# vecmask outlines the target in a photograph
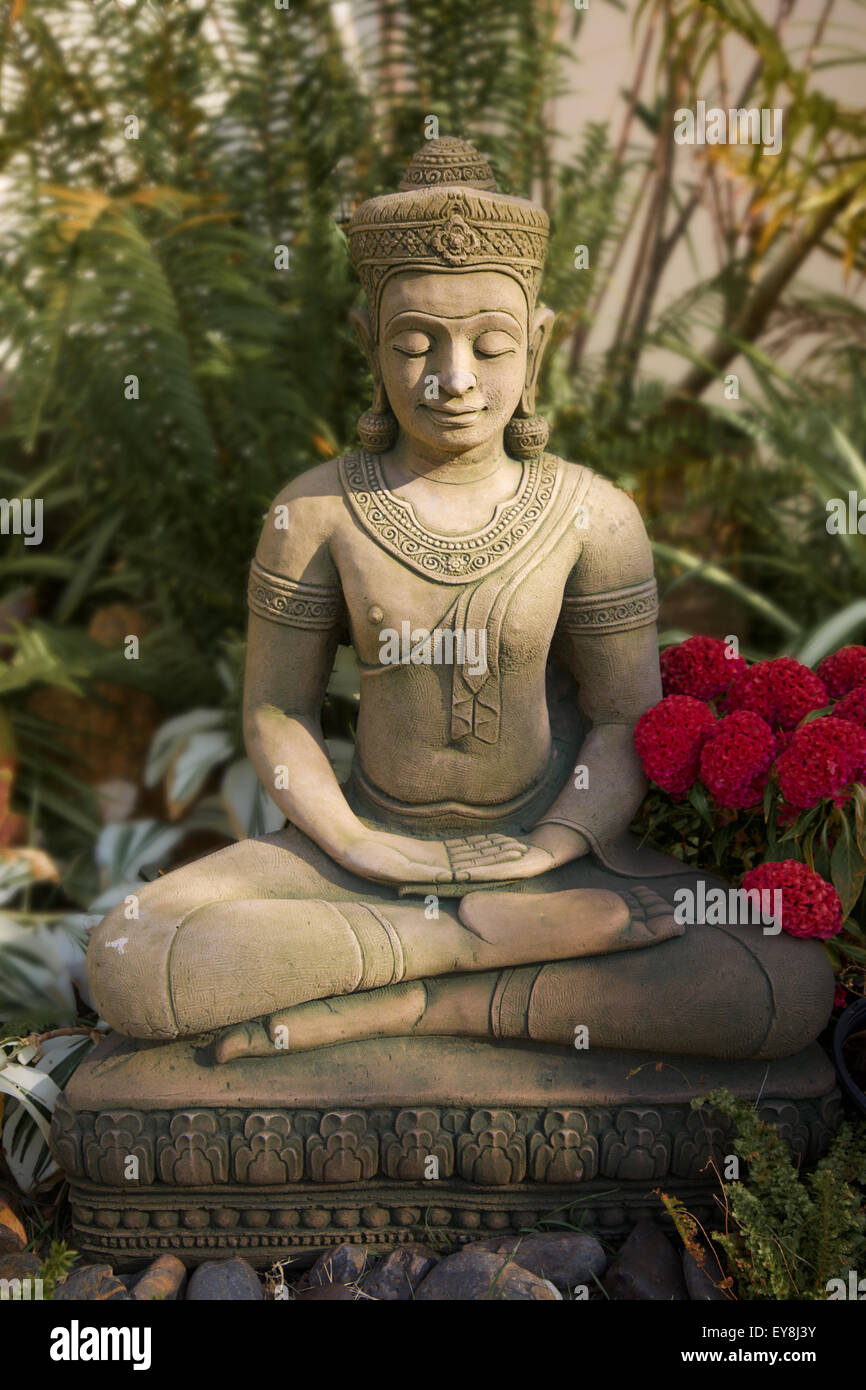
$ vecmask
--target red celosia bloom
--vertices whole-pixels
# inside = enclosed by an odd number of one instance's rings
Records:
[[[790,657],[781,657],[757,663],[737,676],[728,691],[725,706],[727,712],[746,709],[758,714],[775,729],[790,730],[795,728],[808,712],[828,704],[826,688],[821,680],[807,667]]]
[[[760,802],[776,752],[776,742],[771,728],[759,715],[747,710],[741,710],[720,720],[707,736],[700,755],[700,772],[703,781],[719,806],[731,809],[749,808]]]
[[[847,720],[866,728],[866,683],[855,687],[837,703],[833,711],[833,718]]]
[[[782,931],[796,937],[812,937],[824,940],[838,933],[842,926],[842,913],[840,900],[834,887],[805,864],[794,860],[759,865],[745,874],[742,885],[744,890],[765,890],[772,894],[776,889],[781,891],[781,913]]]
[[[851,784],[866,777],[866,731],[850,721],[828,716],[816,719],[796,730],[787,749],[779,757],[776,764],[781,792],[787,804],[803,809],[811,808],[825,798],[831,798],[837,806],[848,800]]]
[[[679,645],[669,647],[661,654],[660,663],[664,695],[681,694],[704,700],[710,700],[724,693],[738,673],[747,669],[743,657],[727,655],[728,647],[724,641],[706,636],[692,636]]]
[[[866,646],[858,645],[849,645],[825,658],[818,666],[817,673],[824,683],[831,698],[838,699],[847,694],[856,686],[866,683]]]
[[[707,705],[696,699],[683,695],[671,695],[664,698],[640,718],[635,728],[634,741],[647,776],[675,799],[683,797],[697,780],[701,747],[709,731],[715,723],[715,717]]]

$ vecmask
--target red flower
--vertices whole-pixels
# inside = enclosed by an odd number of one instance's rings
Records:
[[[730,713],[744,708],[758,714],[775,729],[793,730],[809,712],[828,704],[827,691],[822,681],[807,667],[790,657],[781,657],[757,663],[736,677],[727,694],[726,709]]]
[[[851,785],[866,776],[866,730],[846,720],[826,716],[814,720],[796,730],[787,749],[779,757],[776,764],[781,792],[787,804],[803,809],[811,808],[825,798],[830,798],[839,806],[848,799]]]
[[[742,885],[743,889],[774,892],[779,889],[781,896],[781,922],[783,931],[795,937],[811,937],[824,940],[838,933],[842,926],[842,913],[840,900],[834,887],[806,865],[797,861],[785,861],[759,865],[745,874]]]
[[[837,703],[833,711],[833,718],[846,720],[866,728],[866,683],[855,687]]]
[[[706,739],[700,754],[700,771],[702,779],[719,806],[732,809],[750,808],[760,802],[776,752],[776,742],[771,728],[759,715],[747,710],[741,710],[720,720]]]
[[[746,669],[746,663],[741,656],[728,656],[728,644],[721,640],[705,636],[692,636],[679,645],[669,647],[662,652],[660,662],[664,695],[681,694],[704,700],[710,700],[724,693],[738,673]]]
[[[817,674],[824,683],[830,696],[837,699],[847,694],[856,686],[866,683],[866,646],[851,645],[842,648],[824,659],[817,668]]]
[[[682,798],[697,780],[701,747],[709,731],[715,723],[715,717],[707,705],[696,699],[683,695],[669,695],[638,719],[634,734],[635,745],[647,776],[667,793],[676,798]]]

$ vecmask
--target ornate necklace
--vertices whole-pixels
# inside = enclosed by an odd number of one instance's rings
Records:
[[[556,456],[544,454],[525,462],[521,487],[515,497],[498,505],[490,525],[468,535],[453,536],[432,531],[422,524],[410,503],[398,497],[386,485],[379,455],[360,449],[344,455],[339,464],[342,484],[349,504],[363,528],[384,549],[416,571],[439,582],[459,584],[492,571],[513,556],[535,529],[558,490],[561,476]]]

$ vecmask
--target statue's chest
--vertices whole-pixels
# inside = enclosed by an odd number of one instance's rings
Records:
[[[424,632],[463,630],[477,643],[483,630],[487,643],[495,638],[501,666],[526,666],[545,659],[560,611],[564,586],[579,551],[570,536],[535,565],[502,566],[485,579],[456,584],[428,579],[408,567],[383,548],[356,534],[337,538],[334,554],[348,610],[353,644],[363,665],[380,665],[382,650],[392,650],[395,633],[401,644],[422,641]]]

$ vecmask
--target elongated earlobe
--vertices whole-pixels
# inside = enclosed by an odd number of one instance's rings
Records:
[[[549,439],[549,427],[544,417],[534,413],[537,382],[544,351],[548,342],[555,317],[553,310],[539,306],[533,317],[527,364],[526,380],[519,405],[504,431],[504,443],[507,453],[520,460],[533,457],[543,452]]]
[[[373,379],[373,397],[371,409],[362,414],[358,422],[358,435],[361,446],[371,452],[381,453],[390,450],[396,442],[399,430],[398,422],[390,408],[379,368],[377,346],[374,339],[371,320],[366,308],[351,311],[349,318],[357,333],[369,365]]]

